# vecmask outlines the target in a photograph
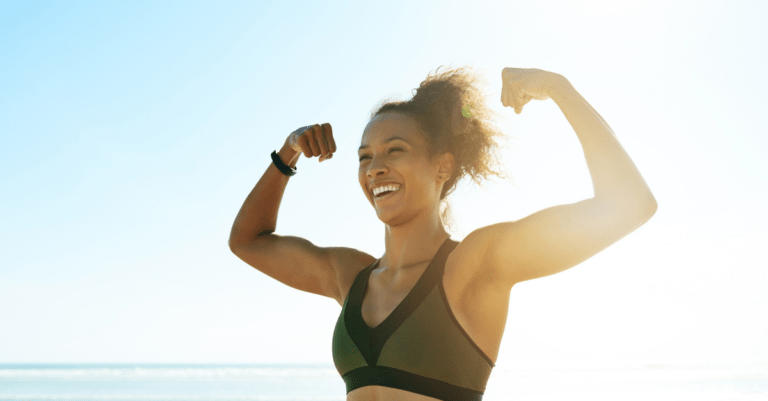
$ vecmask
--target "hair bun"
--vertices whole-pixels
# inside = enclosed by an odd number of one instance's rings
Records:
[[[442,200],[455,189],[458,180],[466,175],[479,184],[482,177],[486,179],[491,175],[505,178],[505,174],[491,168],[492,163],[498,164],[492,154],[498,147],[497,139],[504,136],[492,122],[493,113],[485,106],[484,97],[476,85],[480,78],[470,67],[441,69],[441,67],[432,72],[412,92],[412,98],[406,101],[392,101],[383,103],[371,113],[371,119],[381,113],[390,111],[406,113],[416,119],[424,132],[430,158],[448,152],[454,154],[455,164],[455,171],[444,184],[440,199]],[[440,216],[445,224],[449,219],[447,203],[445,210]]]

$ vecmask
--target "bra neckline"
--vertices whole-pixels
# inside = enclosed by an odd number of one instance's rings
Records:
[[[448,237],[443,243],[434,256],[415,284],[404,298],[383,321],[373,328],[369,327],[362,317],[362,302],[372,270],[378,266],[380,259],[367,268],[360,272],[350,293],[345,312],[345,318],[350,336],[355,344],[361,352],[369,366],[375,366],[381,351],[388,340],[394,333],[420,305],[429,293],[437,284],[442,275],[448,255],[459,243]]]
[[[419,287],[425,285],[421,282],[425,281],[429,274],[427,273],[434,268],[434,262],[437,253],[430,261],[426,268],[421,273],[419,277],[406,295],[386,317],[374,327],[369,326],[365,321],[362,315],[362,305],[364,301],[370,278],[373,272],[378,266],[381,259],[378,260],[369,271],[365,273],[365,277],[362,283],[362,286],[360,302],[360,320],[369,331],[380,331],[384,324],[388,322],[410,302]]]

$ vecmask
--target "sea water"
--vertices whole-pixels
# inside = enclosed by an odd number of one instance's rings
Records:
[[[154,400],[211,400],[345,400],[345,386],[333,365],[155,365],[133,364],[45,365],[0,365],[0,400]],[[714,401],[768,401],[768,362],[681,362],[671,363],[615,362],[552,362],[520,363],[510,367],[495,367],[489,380],[484,399],[488,401],[514,400],[537,401],[573,400]]]

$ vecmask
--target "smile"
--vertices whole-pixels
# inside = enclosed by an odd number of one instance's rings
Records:
[[[382,201],[390,199],[395,196],[396,192],[397,194],[401,188],[399,185],[398,187],[393,190],[385,191],[387,190],[383,191],[378,195],[374,195],[374,201]]]

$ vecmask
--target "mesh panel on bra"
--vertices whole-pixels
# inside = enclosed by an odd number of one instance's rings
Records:
[[[484,392],[492,367],[478,352],[461,330],[454,322],[443,300],[439,285],[435,285],[422,303],[392,335],[385,344],[376,365],[392,367],[478,391]]]

